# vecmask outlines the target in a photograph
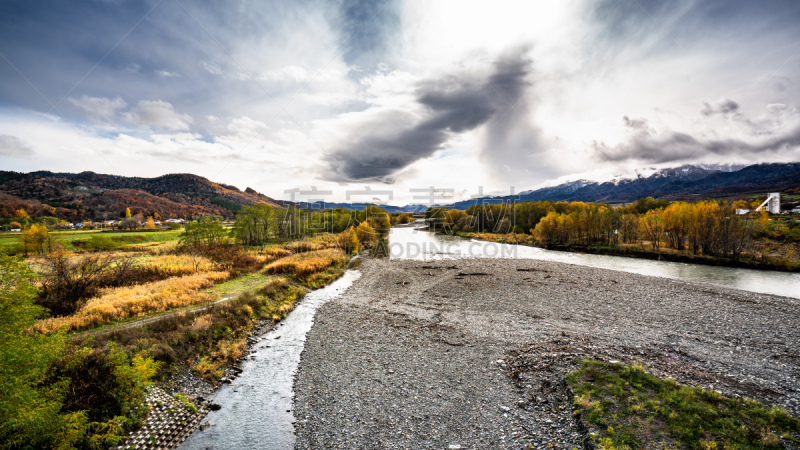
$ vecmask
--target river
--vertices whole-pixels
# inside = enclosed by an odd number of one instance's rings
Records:
[[[222,406],[221,410],[210,413],[205,421],[212,424],[208,429],[194,433],[181,447],[185,449],[249,449],[253,448],[290,449],[294,447],[293,378],[298,367],[306,336],[312,325],[315,313],[320,306],[342,294],[361,274],[356,270],[348,270],[343,277],[326,287],[309,293],[289,315],[272,331],[262,336],[250,358],[243,363],[241,375],[229,385],[224,385],[213,400]],[[469,258],[524,258],[560,262],[655,276],[702,282],[756,292],[800,298],[800,274],[724,267],[547,250],[539,248],[480,241],[445,235],[439,235],[409,227],[391,228],[389,250],[391,259],[427,260]]]
[[[702,282],[754,292],[800,298],[800,274],[795,273],[704,265],[613,256],[549,250],[533,247],[472,240],[454,236],[436,234],[410,227],[397,227],[390,230],[389,251],[390,259],[410,259],[423,260],[469,258],[519,258],[545,260],[628,272],[646,275]]]
[[[307,294],[293,311],[273,330],[264,335],[254,348],[255,353],[242,364],[243,373],[228,385],[222,385],[213,402],[222,405],[221,410],[210,412],[204,421],[212,424],[208,429],[195,431],[180,447],[186,449],[290,449],[294,447],[293,382],[307,333],[311,328],[316,310],[322,305],[344,292],[361,274],[356,270],[348,270],[341,278],[326,287]]]

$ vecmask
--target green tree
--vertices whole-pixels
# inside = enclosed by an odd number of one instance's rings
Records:
[[[65,383],[45,384],[48,369],[63,351],[64,345],[63,335],[47,335],[27,332],[29,328],[44,314],[44,308],[34,304],[36,289],[29,283],[34,274],[19,260],[0,252],[0,440],[6,448],[34,447],[39,448],[54,446],[59,434],[65,439],[70,436],[61,429],[78,418],[73,415],[62,415],[60,411],[62,407],[65,387]]]
[[[236,221],[231,231],[231,235],[244,245],[262,245],[268,242],[274,227],[274,210],[272,206],[265,204],[259,204],[241,208],[236,217]]]
[[[183,233],[181,234],[179,242],[184,245],[192,247],[210,247],[224,243],[226,233],[224,228],[216,217],[207,216],[201,218],[195,222],[187,222]]]

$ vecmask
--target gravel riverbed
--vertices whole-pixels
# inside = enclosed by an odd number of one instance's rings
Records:
[[[581,446],[588,430],[571,415],[571,395],[563,383],[563,375],[585,357],[643,363],[650,371],[683,383],[712,388],[729,395],[753,397],[800,414],[800,306],[799,300],[708,285],[552,262],[504,259],[449,260],[429,262],[367,259],[361,263],[362,277],[343,295],[320,308],[308,337],[295,381],[296,448],[526,448],[572,448]]]

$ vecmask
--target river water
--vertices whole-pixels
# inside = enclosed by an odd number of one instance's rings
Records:
[[[255,347],[255,352],[242,366],[243,372],[232,384],[223,386],[213,400],[222,406],[221,410],[210,413],[205,420],[213,425],[203,431],[197,431],[179,448],[188,449],[290,449],[294,447],[293,378],[298,367],[306,336],[312,325],[315,313],[320,306],[342,294],[361,274],[356,270],[348,270],[343,277],[324,288],[309,293],[289,315],[272,331],[264,335]],[[427,260],[469,258],[521,258],[551,261],[664,277],[703,282],[750,291],[800,298],[800,274],[712,266],[547,250],[533,247],[495,243],[435,234],[413,228],[399,227],[390,230],[389,255],[391,259]]]
[[[408,259],[423,260],[469,258],[519,258],[552,261],[621,271],[654,276],[704,282],[748,291],[800,298],[800,274],[794,273],[703,265],[623,257],[548,250],[529,246],[505,244],[465,239],[460,237],[445,235],[439,235],[426,231],[408,227],[399,227],[390,229],[389,248],[390,259]]]
[[[194,432],[179,448],[188,449],[292,449],[295,443],[293,405],[293,378],[298,367],[306,335],[311,328],[316,309],[342,293],[361,275],[358,270],[348,270],[340,279],[322,289],[307,294],[293,311],[273,330],[263,336],[255,346],[256,352],[242,364],[243,372],[231,384],[222,386],[213,401],[222,406],[221,410],[210,412],[204,421],[212,424],[208,429]]]

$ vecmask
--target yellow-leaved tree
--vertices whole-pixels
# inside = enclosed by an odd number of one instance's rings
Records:
[[[48,229],[41,225],[33,224],[22,232],[20,238],[24,253],[27,257],[28,252],[43,253],[50,247],[50,241]]]

